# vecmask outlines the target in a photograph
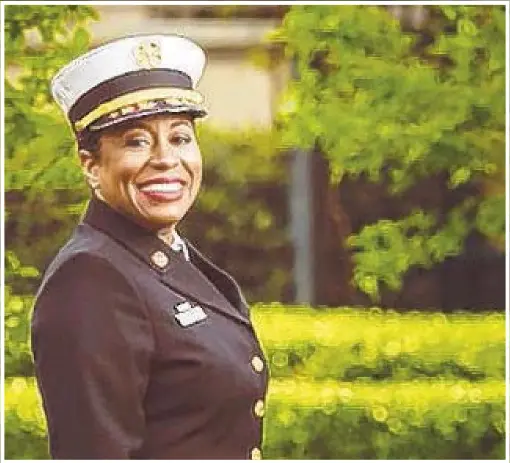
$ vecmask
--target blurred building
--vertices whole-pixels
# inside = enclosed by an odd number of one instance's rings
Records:
[[[288,77],[288,66],[281,65],[268,68],[255,63],[271,61],[271,57],[278,51],[268,44],[264,45],[265,36],[278,25],[285,9],[270,7],[252,7],[236,8],[236,18],[225,18],[231,12],[232,7],[187,5],[175,6],[131,5],[123,4],[112,6],[96,6],[100,16],[100,21],[91,25],[94,44],[129,34],[148,33],[173,33],[183,35],[192,39],[206,49],[208,58],[207,69],[198,89],[204,94],[209,110],[208,122],[216,126],[228,128],[236,128],[250,126],[271,127],[278,96]]]

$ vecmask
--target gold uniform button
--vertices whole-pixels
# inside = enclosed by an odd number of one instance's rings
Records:
[[[252,358],[251,363],[251,364],[255,372],[260,373],[263,371],[264,367],[264,363],[262,359],[257,355],[256,355]]]
[[[260,399],[256,401],[254,407],[254,412],[257,417],[261,418],[264,416],[265,410],[264,401]]]
[[[252,449],[251,452],[250,456],[252,460],[261,460],[262,458],[261,450],[258,448],[256,447]]]

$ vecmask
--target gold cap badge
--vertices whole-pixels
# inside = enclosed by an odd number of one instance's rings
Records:
[[[167,266],[169,262],[169,258],[168,257],[164,252],[160,251],[155,251],[150,257],[152,262],[158,267],[162,269],[163,268]]]
[[[133,52],[135,60],[137,64],[140,68],[148,69],[158,67],[161,63],[162,57],[160,45],[157,41],[151,40],[142,42],[135,47]]]

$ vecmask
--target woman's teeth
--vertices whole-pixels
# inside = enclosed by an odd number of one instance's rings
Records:
[[[182,188],[182,184],[178,182],[173,182],[175,183],[153,184],[147,185],[139,189],[142,191],[150,193],[169,193],[178,191]]]

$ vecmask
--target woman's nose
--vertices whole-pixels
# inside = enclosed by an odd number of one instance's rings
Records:
[[[151,159],[152,164],[168,168],[176,166],[180,163],[180,157],[177,148],[167,141],[161,141],[154,147]]]

